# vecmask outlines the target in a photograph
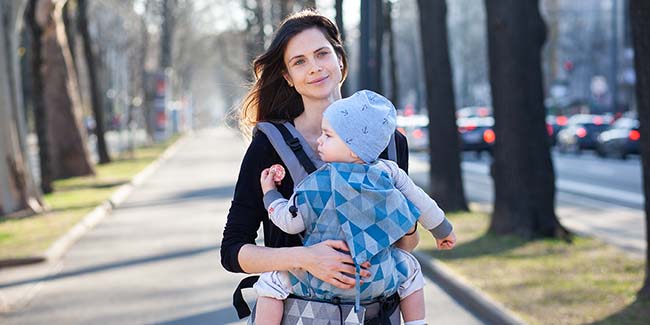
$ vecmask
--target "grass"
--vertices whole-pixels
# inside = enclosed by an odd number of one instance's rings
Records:
[[[42,255],[51,244],[75,225],[97,206],[109,198],[120,185],[127,183],[139,172],[160,156],[163,151],[179,137],[173,137],[165,142],[142,148],[136,149],[132,157],[119,157],[109,164],[96,166],[96,175],[58,180],[53,183],[54,192],[44,196],[44,200],[50,208],[48,212],[23,218],[6,218],[0,217],[0,259],[24,258]]]
[[[495,236],[486,232],[489,222],[488,215],[481,213],[457,213],[449,215],[459,239],[457,247],[450,251],[434,251],[435,241],[429,234],[422,233],[419,247],[461,275],[472,285],[483,291],[531,324],[646,324],[650,318],[650,301],[637,301],[635,295],[643,283],[645,261],[631,257],[613,247],[593,238],[576,237],[572,244],[553,239],[529,241],[513,236]]]

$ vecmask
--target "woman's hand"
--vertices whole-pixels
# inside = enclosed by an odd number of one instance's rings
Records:
[[[308,247],[305,247],[306,251],[304,263],[302,268],[316,277],[341,289],[352,289],[355,285],[355,267],[352,257],[348,254],[342,252],[350,252],[345,242],[340,240],[328,240]],[[370,277],[370,272],[365,269],[370,267],[369,261],[361,264],[362,268],[360,274],[362,278]]]

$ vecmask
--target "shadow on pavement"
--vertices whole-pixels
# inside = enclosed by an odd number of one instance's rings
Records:
[[[617,313],[609,316],[603,319],[596,321],[590,324],[598,325],[615,324],[647,324],[648,320],[650,320],[650,299],[645,300],[641,300],[637,299],[631,304]]]
[[[127,202],[114,209],[117,210],[122,210],[134,208],[144,208],[158,206],[171,205],[192,200],[209,199],[217,199],[232,198],[234,193],[234,188],[231,184],[227,186],[219,187],[211,187],[194,190],[180,193],[180,194],[155,200],[130,202]]]
[[[500,254],[517,248],[524,245],[528,242],[521,238],[516,236],[496,236],[489,234],[485,234],[480,237],[468,242],[457,245],[453,250],[444,251],[436,249],[427,249],[423,251],[430,255],[432,255],[443,260],[449,260],[469,258],[487,255],[491,255]]]
[[[35,283],[43,281],[48,281],[71,277],[91,273],[106,271],[114,269],[155,262],[177,258],[183,258],[189,256],[196,255],[219,249],[219,246],[215,245],[211,245],[192,249],[183,250],[165,254],[139,258],[113,263],[108,263],[65,272],[56,274],[17,281],[8,283],[0,284],[0,289],[12,287],[31,283]]]
[[[217,310],[175,319],[163,322],[156,323],[154,324],[161,325],[182,325],[207,324],[225,324],[229,322],[239,322],[235,310],[232,306],[226,306],[228,307]]]

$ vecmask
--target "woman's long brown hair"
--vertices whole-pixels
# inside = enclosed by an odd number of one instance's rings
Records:
[[[303,112],[304,108],[301,96],[293,87],[289,87],[282,73],[287,70],[284,63],[284,53],[290,39],[301,32],[314,27],[319,29],[330,43],[343,64],[342,81],[346,78],[348,70],[347,57],[341,41],[338,28],[330,19],[312,10],[304,10],[288,16],[281,24],[267,50],[253,61],[253,69],[255,80],[251,88],[243,99],[239,118],[240,122],[240,128],[248,135],[252,128],[258,121],[277,121],[292,120]]]

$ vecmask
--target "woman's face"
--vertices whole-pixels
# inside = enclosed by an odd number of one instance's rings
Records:
[[[290,39],[284,53],[284,61],[286,68],[284,76],[288,83],[294,87],[301,96],[317,100],[329,98],[333,95],[340,94],[340,85],[342,78],[342,74],[341,61],[334,50],[332,46],[321,31],[317,28],[311,28],[301,32]]]

